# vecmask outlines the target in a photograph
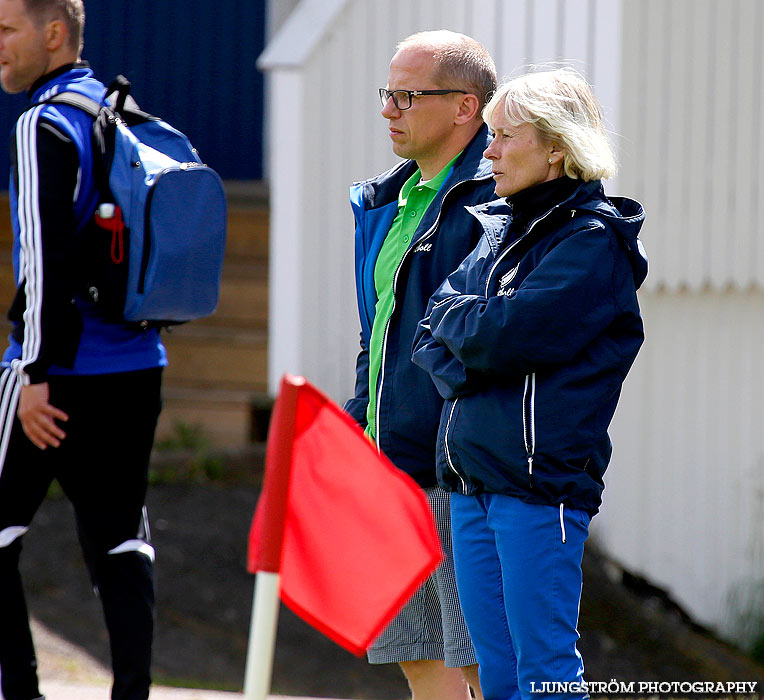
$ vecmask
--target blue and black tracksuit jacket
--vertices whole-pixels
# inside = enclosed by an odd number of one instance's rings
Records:
[[[88,297],[85,282],[95,240],[85,234],[100,196],[96,182],[91,138],[93,117],[76,107],[43,103],[58,92],[72,91],[101,102],[107,90],[84,62],[63,66],[39,79],[29,91],[30,107],[21,114],[11,136],[11,165],[10,192],[12,224],[14,233],[13,260],[17,291],[8,314],[13,326],[2,364],[12,368],[22,384],[42,382],[55,375],[88,375],[141,370],[166,365],[166,353],[156,329],[145,331],[107,319]]]
[[[394,286],[394,309],[384,336],[383,354],[377,389],[377,444],[383,453],[424,487],[435,486],[435,446],[442,401],[426,372],[411,364],[411,348],[417,325],[424,314],[431,295],[474,247],[483,229],[465,207],[493,200],[495,196],[490,162],[481,156],[491,139],[484,125],[462,153],[422,219],[413,239],[396,272]],[[416,162],[409,160],[370,180],[354,184],[349,191],[355,219],[355,272],[361,327],[361,349],[357,359],[355,393],[344,408],[364,428],[369,395],[368,348],[377,299],[374,282],[374,270],[378,254],[398,209],[398,197],[402,186],[417,168]]]
[[[506,494],[532,504],[564,505],[596,514],[600,505],[604,473],[610,459],[611,445],[607,431],[618,401],[621,385],[643,341],[643,327],[636,292],[647,274],[647,262],[638,236],[644,217],[642,206],[631,199],[606,199],[600,181],[584,183],[564,178],[536,186],[512,198],[471,209],[484,232],[478,246],[433,296],[415,342],[413,361],[429,373],[445,401],[438,438],[438,479],[443,488],[469,495],[484,492]]]

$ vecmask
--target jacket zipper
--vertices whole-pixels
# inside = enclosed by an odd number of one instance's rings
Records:
[[[533,463],[535,452],[535,391],[536,377],[535,372],[525,376],[525,383],[523,397],[523,425],[524,439],[527,458],[529,481],[530,487],[533,488]]]
[[[451,192],[465,182],[476,182],[479,178],[472,179],[455,183],[444,195],[435,221],[429,230],[418,239],[413,241],[402,257],[395,271],[393,282],[393,303],[390,314],[386,323],[383,338],[380,373],[378,381],[375,420],[375,440],[378,450],[381,451],[379,440],[380,401],[385,377],[385,363],[389,326],[397,305],[396,290],[400,269],[410,252],[435,233],[441,217],[443,205]]]
[[[461,483],[463,495],[467,495],[467,488],[465,480],[455,467],[452,462],[450,450],[448,444],[448,436],[452,418],[459,398],[456,398],[453,403],[450,411],[444,434],[444,449],[447,463],[449,467],[459,479]]]
[[[544,214],[534,220],[529,226],[525,234],[511,244],[497,257],[492,266],[487,278],[485,288],[485,295],[487,298],[491,279],[496,268],[503,258],[517,245],[530,234],[535,225],[550,215],[556,209],[562,205],[558,204]]]
[[[144,231],[143,244],[142,248],[137,290],[139,294],[144,294],[145,284],[151,250],[151,237],[150,233],[151,215],[151,206],[157,182],[168,169],[164,170],[156,174],[153,182],[147,194],[144,212]]]
[[[534,487],[533,474],[533,463],[535,455],[535,397],[536,377],[535,372],[525,376],[522,413],[524,438],[528,470],[528,475],[530,488]],[[487,277],[485,288],[485,296],[488,297],[491,278],[502,259],[521,241],[530,234],[535,225],[547,217],[561,205],[558,204],[536,219],[530,224],[525,234],[510,245],[496,258]]]

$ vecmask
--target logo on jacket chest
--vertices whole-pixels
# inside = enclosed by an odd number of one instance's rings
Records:
[[[422,253],[431,252],[433,247],[433,243],[420,243],[414,248],[413,253]]]
[[[499,279],[499,288],[496,296],[508,296],[514,293],[515,288],[509,286],[517,274],[519,266],[518,264]]]

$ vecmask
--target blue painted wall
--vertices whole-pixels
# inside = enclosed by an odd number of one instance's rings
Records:
[[[132,94],[144,110],[162,117],[188,135],[206,162],[218,171],[223,179],[258,179],[262,177],[263,114],[263,78],[254,65],[264,46],[265,0],[85,0],[87,18],[83,59],[89,61],[97,76],[107,84],[116,74],[123,73],[133,84]],[[26,104],[25,96],[0,94],[0,189],[6,189],[8,166],[8,136],[19,113]]]

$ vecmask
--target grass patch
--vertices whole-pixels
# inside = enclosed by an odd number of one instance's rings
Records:
[[[213,453],[211,441],[200,426],[188,424],[181,421],[176,421],[173,426],[173,434],[169,437],[155,443],[154,448],[157,453],[181,453],[178,461],[184,463],[184,469],[167,470],[154,467],[156,460],[152,460],[152,467],[150,471],[150,483],[154,484],[165,483],[173,483],[179,481],[190,481],[195,482],[220,480],[225,472],[225,465],[222,457]]]

